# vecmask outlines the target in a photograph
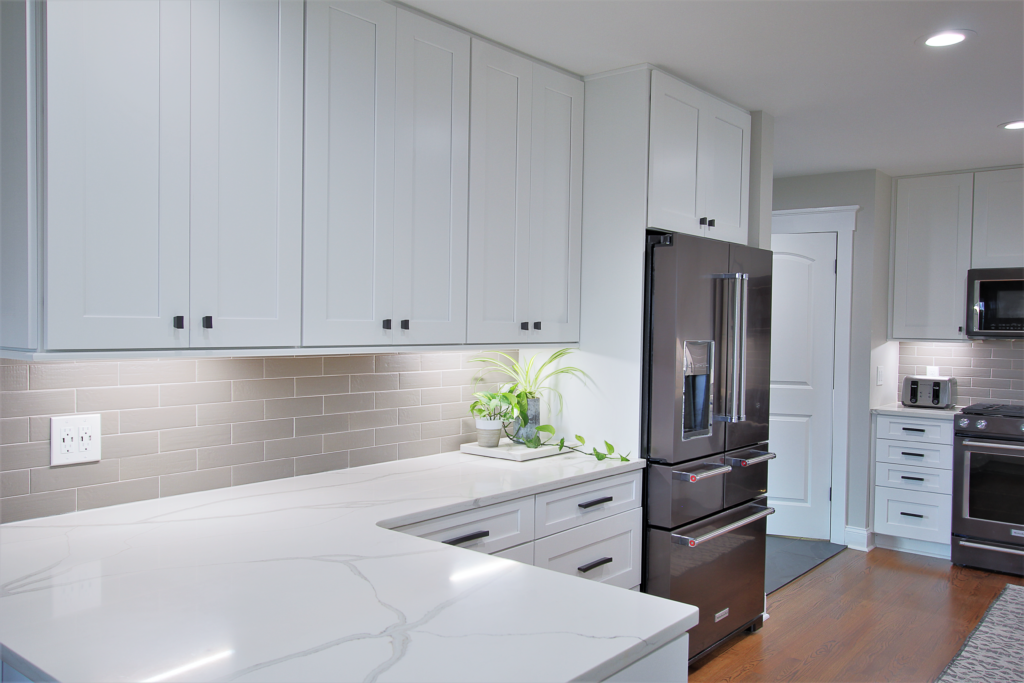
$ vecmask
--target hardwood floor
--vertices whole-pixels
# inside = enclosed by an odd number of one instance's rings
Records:
[[[768,618],[760,632],[739,636],[691,668],[689,680],[693,683],[708,681],[792,681],[812,682],[835,681],[933,681],[953,658],[994,599],[1007,583],[1024,585],[1023,578],[954,566],[945,560],[880,549],[866,553],[846,549],[807,574],[768,596]]]

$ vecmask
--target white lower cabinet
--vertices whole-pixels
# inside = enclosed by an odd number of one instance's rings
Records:
[[[535,551],[533,542],[528,542],[502,551],[491,553],[495,556],[514,561],[532,565],[534,564],[534,555]]]
[[[950,544],[951,516],[951,496],[933,493],[884,488],[880,488],[876,490],[875,509],[875,532],[901,537],[946,544]]]
[[[583,578],[626,588],[630,588],[639,584],[641,577],[640,569],[642,514],[640,507],[627,512],[537,540],[535,546],[534,562],[536,566]]]
[[[451,545],[486,553],[495,553],[532,540],[534,525],[533,498],[529,497],[515,500],[421,522],[395,529],[402,532]]]

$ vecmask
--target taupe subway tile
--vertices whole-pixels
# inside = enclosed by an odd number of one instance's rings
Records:
[[[152,499],[159,497],[159,481],[156,477],[148,479],[142,479],[81,488],[78,489],[78,510],[84,510]]]
[[[294,468],[296,476],[311,474],[344,469],[348,468],[349,455],[348,452],[333,452],[316,455],[301,457],[297,457],[294,462]]]
[[[408,372],[418,371],[421,369],[420,356],[416,354],[391,354],[387,355],[379,355],[375,356],[374,372],[379,373]]]
[[[323,358],[323,375],[350,375],[374,372],[374,357],[369,355],[362,356],[332,356]]]
[[[399,378],[399,387],[402,389],[412,389],[433,388],[440,387],[442,383],[442,371],[435,371],[433,372],[408,372],[400,373]]]
[[[374,430],[370,429],[365,430],[328,434],[323,437],[323,449],[327,452],[347,451],[360,448],[366,448],[374,445]]]
[[[29,365],[2,365],[0,368],[0,391],[26,391],[29,387]]]
[[[420,439],[420,424],[413,424],[391,427],[387,427],[375,429],[375,445],[384,445],[412,441],[416,441]]]
[[[354,450],[349,452],[349,464],[350,468],[379,463],[393,461],[397,460],[397,445],[388,445]]]
[[[457,353],[427,353],[421,355],[421,370],[428,371],[461,369],[461,355]]]
[[[405,391],[388,391],[375,393],[375,408],[379,410],[381,409],[396,408],[408,406],[418,406],[420,403],[420,390],[407,390]]]
[[[161,497],[229,487],[231,483],[231,467],[222,467],[222,468],[202,470],[186,473],[160,476],[159,480]]]
[[[443,437],[440,440],[440,452],[444,453],[448,452],[459,451],[462,444],[476,442],[476,437],[475,433],[470,435],[462,435]]]
[[[265,402],[265,415],[267,419],[291,417],[301,417],[319,415],[323,414],[324,401],[322,396],[311,396],[307,397],[278,399],[270,399]]]
[[[119,475],[119,459],[94,462],[41,468],[31,470],[31,487],[32,493],[44,492],[118,481]]]
[[[350,414],[330,414],[321,416],[295,418],[295,436],[304,436],[347,431],[350,427]]]
[[[160,452],[166,452],[225,445],[232,443],[232,428],[228,425],[210,425],[160,431]]]
[[[429,440],[416,441],[398,444],[398,458],[403,459],[419,457],[436,454],[440,453],[440,439],[431,439]]]
[[[264,358],[246,358],[228,359],[197,360],[197,381],[260,379],[264,377]]]
[[[121,458],[120,479],[122,481],[193,471],[197,470],[197,452],[195,449],[140,456]]]
[[[263,420],[265,416],[264,400],[254,400],[252,401],[237,401],[230,403],[208,404],[197,406],[197,425],[226,424],[238,422],[247,422]]]
[[[200,470],[262,461],[264,457],[264,443],[259,441],[250,443],[199,449],[198,454],[198,466]]]
[[[324,396],[324,414],[346,413],[364,411],[370,411],[374,409],[375,402],[373,393],[360,393],[356,394],[349,394],[329,396]]]
[[[317,377],[300,377],[295,379],[295,396],[324,396],[338,394],[347,394],[349,390],[349,375],[332,375]]]
[[[436,421],[440,420],[440,406],[434,405],[428,406],[407,407],[399,408],[399,424],[403,425]]]
[[[29,386],[33,390],[114,386],[118,386],[118,363],[34,363],[29,366]]]
[[[62,390],[38,391],[8,391],[0,392],[0,415],[6,418],[40,415],[70,414],[75,412],[75,390],[70,389]],[[1,366],[5,367],[21,367],[19,366]]]
[[[239,380],[232,382],[233,394],[233,400],[239,401],[260,399],[294,397],[295,379],[285,378],[287,379]]]
[[[232,485],[234,486],[294,476],[294,459],[281,459],[270,461],[236,466],[232,467]]]
[[[78,412],[86,413],[127,409],[152,408],[159,406],[159,386],[138,386],[133,387],[89,388],[76,390]]]
[[[30,474],[29,470],[16,470],[18,471],[4,472],[0,473],[0,498],[30,494]]]
[[[441,420],[456,419],[461,419],[470,415],[469,409],[472,402],[468,401],[454,404],[445,404],[441,406]]]
[[[450,387],[426,389],[421,390],[420,394],[421,398],[421,404],[426,405],[449,403],[455,403],[462,400],[462,387],[454,386],[456,387]]]
[[[278,440],[265,441],[265,459],[268,460],[317,454],[322,452],[323,437],[319,435],[314,435]]]
[[[952,348],[952,356],[958,358],[991,358],[993,354],[993,350],[990,348],[980,348],[968,346],[957,348]]]
[[[24,443],[29,441],[29,418],[6,418],[0,419],[0,445]]]
[[[303,376],[317,376],[323,374],[323,359],[319,357],[285,357],[283,358],[266,358],[264,362],[264,373],[266,378],[281,377],[287,377],[291,378]]]
[[[449,436],[453,436],[461,434],[462,420],[444,420],[446,421],[429,422],[421,425],[421,438],[428,439]]]
[[[994,399],[1006,399],[1019,401],[1024,399],[1024,392],[1011,390],[992,389],[991,396]]]
[[[353,393],[365,392],[390,391],[397,390],[399,386],[398,374],[364,374],[350,376],[350,386]]]
[[[1024,359],[1024,349],[1000,348],[992,349],[992,358],[999,358],[1018,359],[1016,360]]]
[[[159,432],[141,432],[128,434],[112,435],[102,439],[102,459],[130,457],[158,453],[159,449]]]
[[[389,409],[385,410],[377,410],[350,414],[349,429],[356,430],[390,426],[394,426],[398,424],[398,413],[397,409]]]
[[[456,401],[467,402],[471,402],[477,400],[475,394],[483,392],[497,393],[502,385],[490,383],[486,383],[470,386],[461,386],[461,397]]]
[[[143,431],[151,431],[196,426],[196,408],[192,406],[179,406],[177,407],[153,408],[121,411],[121,422],[120,429],[122,433],[127,433]]]
[[[972,365],[975,368],[989,368],[995,370],[1007,370],[1012,369],[1012,359],[993,358],[991,359],[974,359]]]
[[[464,370],[450,370],[442,371],[442,385],[446,387],[451,386],[473,385],[485,380],[480,370],[474,369],[468,369]]]
[[[995,379],[973,378],[967,378],[971,387],[1008,390],[1012,388],[1012,381],[1008,379]]]
[[[237,423],[231,425],[231,442],[237,444],[239,443],[287,438],[294,436],[293,418],[266,420],[257,422]]]
[[[76,510],[77,493],[74,489],[0,499],[0,523],[4,523],[68,513]]]
[[[196,360],[168,360],[166,361],[120,361],[119,366],[119,384],[124,385],[161,384],[188,382],[196,382]]]
[[[118,434],[120,430],[120,413],[117,411],[100,412],[101,420],[101,434],[105,436],[108,435]]]
[[[160,406],[166,406],[191,405],[230,402],[232,398],[231,382],[227,381],[206,382],[164,385],[160,386]]]
[[[48,441],[35,443],[9,445],[0,447],[0,471],[7,471],[48,466],[50,461],[50,449]]]

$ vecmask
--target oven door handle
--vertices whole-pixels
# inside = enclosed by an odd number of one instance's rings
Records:
[[[976,446],[988,448],[1011,450],[1024,451],[1024,446],[1006,445],[997,443],[983,442],[979,441],[965,440],[962,445],[969,446]]]
[[[694,472],[692,473],[680,471],[672,471],[673,479],[691,483],[695,483],[703,479],[728,473],[732,471],[732,466],[726,465],[701,472]]]
[[[982,549],[1014,555],[1024,556],[1024,551],[1020,551],[977,543],[967,541],[959,540],[959,545],[974,548]]]
[[[696,547],[700,544],[725,534],[775,513],[775,509],[771,507],[759,507],[760,511],[755,514],[732,523],[711,532],[696,537],[692,537],[676,534],[671,534],[672,542],[681,545],[686,545],[691,548]]]

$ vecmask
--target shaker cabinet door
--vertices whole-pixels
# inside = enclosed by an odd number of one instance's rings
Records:
[[[334,2],[307,3],[304,214],[303,339],[304,346],[363,345],[390,345],[393,333],[383,322],[393,317],[395,55],[396,7],[382,2]]]
[[[530,159],[529,265],[530,313],[530,342],[577,342],[579,338],[583,131],[584,82],[539,65],[533,65],[532,130],[532,151]]]
[[[194,0],[191,4],[191,298],[190,346],[195,347],[254,347],[295,346],[300,345],[302,210],[302,131],[303,3],[292,0],[269,2],[262,0]]]
[[[974,174],[966,173],[897,179],[895,234],[893,262],[892,311],[891,333],[893,339],[962,340],[966,311],[966,278],[971,256],[971,229]]]
[[[470,38],[467,34],[403,10],[398,11],[396,62],[394,292],[394,344],[441,344],[464,343],[466,336],[466,290],[470,60]]]
[[[133,2],[96,2],[85,0],[47,2],[47,138],[46,347],[50,349],[132,349],[188,347],[188,330],[174,328],[175,316],[189,316],[189,10],[188,3],[141,0]]]
[[[529,302],[531,183],[530,179],[532,108],[534,68],[529,60],[475,38],[472,45],[471,157],[470,161],[468,299],[467,342],[472,343],[530,342],[532,315]]]
[[[975,173],[974,188],[973,223],[971,258],[971,268],[995,268],[1024,267],[1024,169],[1018,168]]]
[[[698,166],[699,138],[705,137],[708,96],[689,85],[658,71],[652,72],[650,126],[648,197],[648,226],[689,234],[703,236],[704,232],[699,219],[707,217],[703,190],[698,180],[704,169]]]
[[[702,145],[701,157],[708,156],[706,173],[702,175],[699,182],[707,185],[704,191],[706,212],[709,222],[705,235],[710,238],[742,244],[748,243],[748,211],[751,117],[749,113],[722,102],[709,98],[709,104],[704,122],[707,128]]]

